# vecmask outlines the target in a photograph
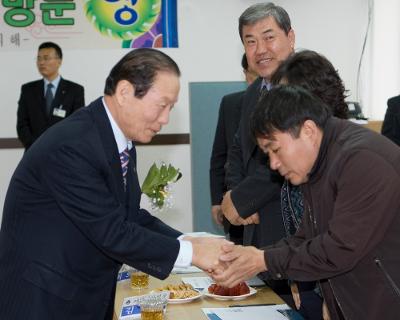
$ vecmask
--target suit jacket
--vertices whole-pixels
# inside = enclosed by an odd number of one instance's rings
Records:
[[[224,194],[227,190],[225,182],[225,166],[228,155],[228,151],[232,145],[234,136],[237,130],[239,123],[241,114],[242,102],[242,98],[245,91],[233,93],[227,95],[222,98],[220,106],[217,126],[214,139],[210,163],[210,183],[211,199],[212,205],[220,205]],[[224,225],[224,229],[225,233],[229,233],[233,238],[242,238],[243,228],[242,226],[232,226],[225,218]]]
[[[84,88],[80,85],[70,81],[61,78],[52,103],[52,111],[55,108],[62,108],[66,113],[65,117],[54,116],[53,111],[48,116],[46,112],[46,103],[44,93],[44,79],[27,83],[22,85],[17,114],[17,131],[18,137],[27,150],[33,143],[47,128],[69,116],[75,111],[85,105],[84,98]]]
[[[231,197],[234,205],[241,217],[245,218],[258,211],[260,218],[260,225],[248,225],[244,227],[244,245],[252,244],[258,247],[271,244],[283,238],[285,234],[282,219],[280,203],[280,191],[283,180],[278,173],[270,170],[267,157],[257,146],[255,141],[250,132],[250,117],[260,97],[260,88],[262,81],[261,77],[248,87],[243,97],[243,101],[242,114],[238,130],[235,136],[233,144],[228,156],[228,161],[226,166],[227,172],[226,179],[228,188],[232,190]]]
[[[395,143],[400,146],[400,95],[390,98],[387,103],[388,107],[385,116],[382,126],[381,133]]]
[[[135,147],[130,152],[130,159],[127,176],[127,192],[124,191],[122,172],[117,145],[102,100],[98,99],[87,107],[80,110],[67,119],[50,128],[42,136],[25,154],[12,177],[5,201],[0,237],[0,319],[64,319],[85,320],[112,319],[117,272],[123,262],[159,278],[166,278],[172,269],[179,252],[179,242],[176,238],[181,234],[140,208],[141,192],[136,172],[136,160]]]

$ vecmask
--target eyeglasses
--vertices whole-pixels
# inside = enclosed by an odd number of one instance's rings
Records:
[[[47,62],[52,60],[55,59],[59,59],[59,57],[52,57],[46,56],[42,57],[38,56],[37,58],[36,56],[36,61],[39,62],[44,61],[42,62]]]

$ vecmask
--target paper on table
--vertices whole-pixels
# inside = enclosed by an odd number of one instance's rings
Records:
[[[272,320],[286,320],[288,319],[277,310],[291,309],[285,304],[268,306],[244,307],[224,308],[202,308],[203,313],[210,319],[233,320],[242,320],[248,318],[254,320],[263,320],[267,319]],[[217,317],[215,319],[214,315]],[[208,316],[211,315],[211,317]]]
[[[210,310],[212,309],[203,308],[203,311],[208,319],[211,320],[222,320],[215,314],[211,312],[213,311],[204,311],[206,310]]]
[[[127,271],[123,271],[125,272],[119,272],[117,278],[117,282],[120,281],[126,280],[130,279],[130,273]]]
[[[169,296],[169,292],[167,291],[161,291],[163,292],[158,292],[145,295],[138,296],[128,297],[123,300],[121,311],[119,316],[119,320],[127,320],[140,319],[140,302],[144,299],[149,296],[161,296],[166,302]]]
[[[213,282],[213,281],[210,277],[204,276],[206,277],[182,277],[182,281],[183,283],[192,285],[192,287],[198,290],[201,290],[209,287]]]
[[[195,266],[191,266],[187,267],[175,267],[172,269],[172,273],[177,274],[195,273],[198,273],[203,272],[203,271]]]
[[[186,284],[190,284],[195,288],[199,290],[207,288],[214,282],[210,277],[206,276],[204,277],[182,277],[182,281]],[[245,282],[250,286],[263,286],[265,285],[263,281],[256,277],[255,277]]]
[[[246,281],[247,285],[248,285],[252,287],[256,287],[265,286],[265,284],[261,279],[256,276]]]

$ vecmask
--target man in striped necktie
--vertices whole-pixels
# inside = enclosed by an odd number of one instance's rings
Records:
[[[183,267],[194,265],[208,271],[218,267],[218,260],[224,240],[216,238],[187,238],[140,206],[141,192],[136,173],[131,166],[135,164],[133,142],[148,143],[168,122],[170,112],[178,97],[180,71],[175,62],[167,55],[154,49],[137,49],[129,52],[112,69],[106,81],[104,95],[45,133],[25,154],[13,175],[5,201],[0,239],[0,319],[6,319],[111,320],[113,316],[117,275],[122,263],[127,264],[160,279],[166,279],[174,266]],[[128,145],[130,158],[124,151]],[[127,187],[124,193],[123,176]],[[19,301],[30,301],[25,304],[15,303]],[[119,156],[122,151],[122,164]]]

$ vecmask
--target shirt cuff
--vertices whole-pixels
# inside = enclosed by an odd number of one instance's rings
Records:
[[[192,262],[193,250],[192,243],[189,241],[181,240],[178,238],[180,245],[179,253],[174,265],[176,267],[188,267],[190,266]]]

